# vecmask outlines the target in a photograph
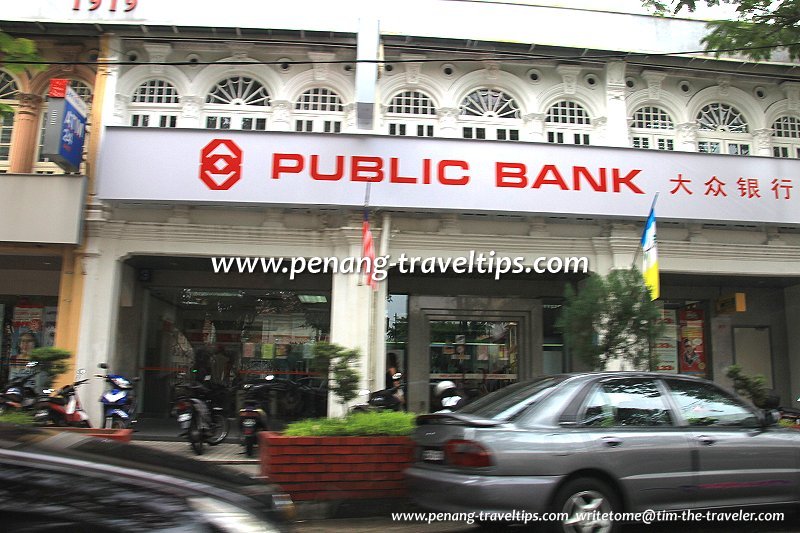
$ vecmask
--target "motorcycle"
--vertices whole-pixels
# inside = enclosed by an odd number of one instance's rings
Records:
[[[248,457],[253,456],[253,449],[256,443],[258,432],[268,429],[269,411],[268,400],[271,382],[275,376],[269,375],[264,383],[249,383],[242,385],[245,393],[242,407],[239,411],[238,420],[242,443],[245,447],[245,452]]]
[[[455,383],[447,380],[436,383],[434,390],[434,400],[431,410],[435,412],[450,412],[455,411],[462,407],[468,403],[467,397],[459,391]]]
[[[178,386],[173,411],[181,428],[181,436],[186,436],[193,451],[198,455],[202,455],[204,443],[214,446],[224,441],[229,431],[229,423],[223,412],[223,408],[214,406],[209,396],[211,390],[202,383],[185,383]]]
[[[15,377],[7,383],[5,390],[0,396],[0,415],[10,409],[21,409],[28,410],[33,408],[37,401],[38,395],[33,385],[28,383],[40,373],[40,370],[36,368],[39,362],[30,362],[25,365],[29,372],[21,374]]]
[[[401,381],[403,376],[400,372],[393,375],[393,387],[373,392],[363,390],[361,394],[368,397],[367,403],[358,404],[350,409],[352,413],[376,411],[402,411],[404,408],[404,386]]]
[[[136,400],[134,390],[138,377],[130,380],[120,375],[106,373],[94,375],[103,378],[110,386],[99,399],[103,406],[103,428],[126,429],[136,422],[135,416]],[[105,363],[99,363],[99,368],[107,370],[109,366]]]
[[[36,404],[34,416],[34,424],[39,425],[69,426],[76,427],[91,427],[88,415],[82,407],[76,389],[81,385],[90,380],[84,379],[63,387],[55,392],[51,389],[45,389]]]

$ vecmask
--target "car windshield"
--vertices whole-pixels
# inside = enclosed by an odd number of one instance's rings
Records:
[[[459,413],[486,419],[501,420],[509,419],[540,399],[556,385],[564,379],[560,377],[549,376],[531,381],[521,382],[511,385],[481,398],[459,410]]]

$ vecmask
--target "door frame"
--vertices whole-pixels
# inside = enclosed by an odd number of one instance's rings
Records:
[[[408,306],[408,347],[406,376],[408,389],[407,404],[409,411],[424,413],[429,411],[430,350],[429,350],[431,334],[430,321],[437,320],[514,321],[518,323],[519,338],[518,353],[518,380],[528,379],[543,373],[543,360],[542,303],[540,299],[473,296],[421,296],[409,295]]]

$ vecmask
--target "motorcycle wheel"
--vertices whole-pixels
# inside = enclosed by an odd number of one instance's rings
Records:
[[[203,455],[203,448],[202,431],[199,425],[199,420],[196,415],[193,415],[187,433],[187,437],[191,447],[196,455]]]
[[[251,437],[246,437],[245,446],[246,457],[251,457],[253,456],[255,440],[255,436],[249,436]]]
[[[122,419],[118,417],[114,417],[111,421],[110,428],[113,429],[127,429],[127,425],[125,421]]]
[[[210,434],[206,441],[209,445],[214,446],[224,441],[228,434],[229,430],[229,422],[227,418],[220,413],[214,413],[212,416],[211,423]]]

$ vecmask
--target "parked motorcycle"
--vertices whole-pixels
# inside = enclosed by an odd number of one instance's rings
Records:
[[[210,398],[210,389],[203,383],[185,383],[178,386],[176,390],[176,397],[173,411],[182,430],[181,436],[186,436],[193,451],[198,455],[202,455],[204,443],[214,446],[224,441],[229,431],[229,420],[224,416],[222,408],[215,406]]]
[[[4,391],[0,396],[0,414],[12,409],[32,409],[35,405],[37,401],[38,395],[33,384],[33,379],[41,372],[37,367],[39,363],[33,361],[26,364],[27,373],[21,374],[13,378],[7,383]]]
[[[366,403],[359,404],[351,408],[352,413],[375,411],[400,411],[404,409],[405,403],[404,385],[402,383],[402,373],[397,373],[393,375],[394,387],[389,388],[373,392],[366,391],[361,391],[361,394],[368,397]]]
[[[136,404],[135,389],[135,383],[138,382],[139,377],[129,380],[120,374],[98,374],[94,376],[103,378],[110,386],[99,399],[103,406],[103,428],[126,429],[136,422],[135,415]],[[99,363],[99,368],[107,370],[109,366],[105,363]]]
[[[83,379],[63,387],[55,392],[51,389],[44,389],[36,404],[34,416],[34,423],[38,425],[70,426],[79,427],[91,427],[88,415],[82,407],[76,389],[89,380]]]
[[[468,401],[466,395],[459,391],[455,383],[448,380],[437,382],[434,388],[434,399],[431,407],[431,411],[436,412],[450,412],[455,411],[464,406]]]
[[[264,382],[243,384],[243,389],[245,393],[242,407],[239,411],[238,420],[242,443],[245,447],[245,452],[248,457],[252,456],[254,447],[257,441],[258,432],[268,429],[269,414],[269,401],[270,385],[275,376],[269,375]]]

